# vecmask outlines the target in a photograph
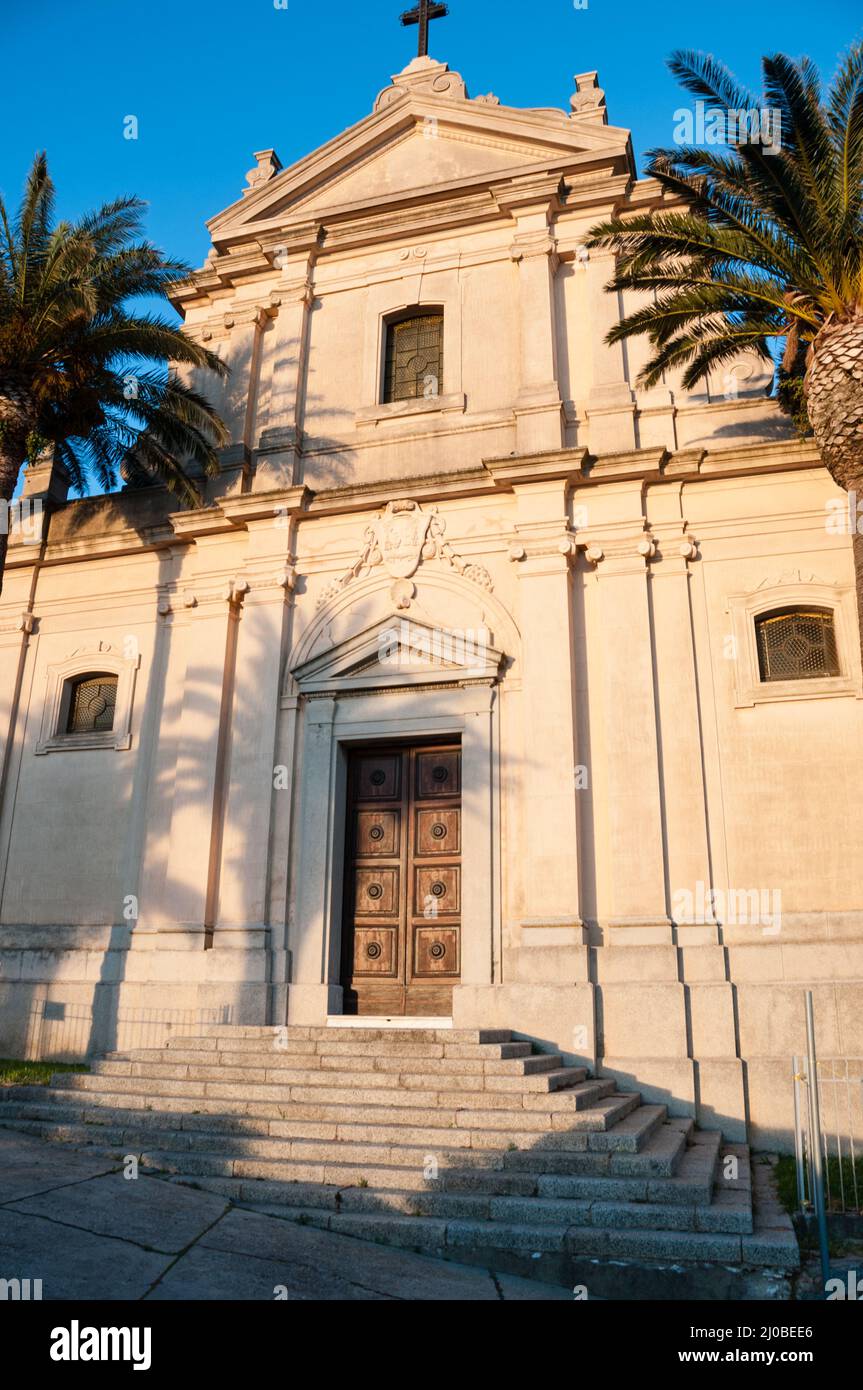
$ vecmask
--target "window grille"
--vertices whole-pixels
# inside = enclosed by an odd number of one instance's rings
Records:
[[[756,629],[760,674],[763,682],[840,676],[833,615],[829,610],[801,609],[788,609],[763,615],[756,620]]]
[[[94,675],[77,679],[72,684],[66,733],[109,732],[113,729],[117,694],[118,677],[109,675]]]
[[[441,393],[443,366],[443,314],[437,313],[412,316],[387,325],[384,399],[385,403],[407,400],[438,397]]]

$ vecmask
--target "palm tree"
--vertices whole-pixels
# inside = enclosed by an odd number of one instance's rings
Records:
[[[587,246],[614,250],[619,257],[609,291],[632,289],[646,292],[650,300],[623,319],[608,335],[608,343],[646,334],[653,350],[638,382],[646,387],[657,385],[668,370],[682,369],[682,385],[688,389],[746,349],[772,362],[775,340],[784,340],[780,400],[790,413],[809,421],[824,463],[835,481],[863,501],[863,44],[856,44],[842,62],[825,100],[814,64],[778,55],[763,58],[763,96],[754,99],[713,57],[687,52],[675,52],[668,65],[684,87],[714,110],[734,116],[738,138],[727,139],[724,148],[683,147],[651,151],[647,172],[680,201],[679,210],[617,217],[592,229]],[[739,135],[738,112],[779,119],[779,138],[767,145],[749,123]],[[861,637],[863,647],[863,521],[854,527],[854,552]]]
[[[201,500],[195,473],[206,476],[218,471],[217,447],[228,441],[226,428],[210,404],[180,379],[170,362],[225,373],[221,361],[164,318],[128,307],[138,296],[165,296],[169,286],[188,272],[185,265],[167,259],[142,237],[144,204],[136,198],[119,198],[72,224],[54,222],[54,189],[43,153],[34,159],[17,216],[13,222],[0,198],[0,507],[0,588],[7,549],[6,504],[11,501],[22,465],[50,447],[80,493],[92,478],[105,492],[117,486],[119,478],[161,481],[187,504]]]

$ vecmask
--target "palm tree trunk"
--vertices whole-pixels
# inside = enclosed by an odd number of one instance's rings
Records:
[[[824,464],[838,485],[852,495],[849,510],[853,531],[853,549],[861,652],[863,656],[863,536],[860,532],[860,524],[863,519],[863,313],[844,320],[829,320],[811,345],[805,383],[808,414]]]

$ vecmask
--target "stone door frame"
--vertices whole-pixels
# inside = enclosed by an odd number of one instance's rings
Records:
[[[463,847],[462,985],[490,985],[498,975],[501,950],[499,712],[496,683],[485,680],[448,685],[419,685],[343,694],[334,691],[301,699],[296,801],[293,810],[295,853],[292,868],[294,903],[288,927],[289,972],[288,1023],[319,1026],[342,1011],[341,946],[348,749],[363,744],[456,737],[462,744]]]

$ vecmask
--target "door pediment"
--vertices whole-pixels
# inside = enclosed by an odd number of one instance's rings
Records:
[[[301,694],[359,691],[450,683],[460,685],[477,683],[488,684],[498,681],[505,659],[504,654],[492,647],[487,629],[449,629],[394,616],[291,668],[291,673]]]

